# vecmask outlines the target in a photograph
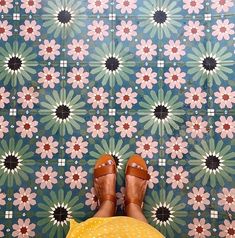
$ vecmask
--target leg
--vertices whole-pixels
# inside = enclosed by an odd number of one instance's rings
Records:
[[[101,201],[101,199],[104,195],[109,194],[116,196],[116,190],[115,192],[116,184],[116,174],[108,174],[103,176],[102,176],[95,179],[94,184],[95,191],[99,201]],[[115,203],[111,201],[107,200],[106,200],[104,201],[103,201],[97,212],[94,216],[95,217],[110,217],[115,215],[116,209]],[[112,164],[113,162],[114,161],[110,160],[106,163],[101,165],[98,167],[106,166]]]
[[[103,202],[99,209],[94,216],[95,217],[111,217],[115,215],[115,211],[116,209],[113,202],[111,201],[106,201],[104,202]]]
[[[126,212],[127,216],[131,217],[144,222],[147,223],[148,223],[143,213],[141,208],[138,205],[131,203],[126,207]]]
[[[128,175],[126,175],[126,198],[132,198],[137,196],[139,201],[143,201],[147,187],[147,181],[134,176]],[[129,203],[125,209],[126,211],[126,215],[128,216],[144,222],[147,223],[148,223],[142,211],[141,207],[134,203]],[[136,168],[144,169],[138,165],[133,163],[131,166],[134,167],[138,167]]]

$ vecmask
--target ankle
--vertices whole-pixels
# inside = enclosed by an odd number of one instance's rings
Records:
[[[109,215],[110,216],[114,216],[116,211],[116,204],[113,202],[109,200],[104,200],[106,201],[103,201],[99,209],[99,210],[106,211]]]
[[[129,214],[132,214],[136,212],[142,212],[142,210],[140,206],[134,203],[130,203],[125,207],[126,215],[129,216]]]
[[[114,207],[116,206],[114,202],[109,200],[104,200],[106,201],[103,201],[100,207],[107,206],[115,208]]]
[[[145,217],[141,208],[141,207],[136,204],[132,203],[131,203],[127,205],[126,210],[126,215],[129,217],[131,217],[135,219],[139,220],[143,222],[148,223]]]

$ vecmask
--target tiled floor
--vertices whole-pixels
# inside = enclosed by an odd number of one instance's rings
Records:
[[[98,205],[92,186],[92,170],[96,159],[103,153],[113,154],[118,165],[117,194],[120,214],[122,207],[124,184],[124,167],[129,156],[134,153],[140,154],[146,159],[151,177],[145,202],[144,212],[150,224],[157,228],[167,237],[220,237],[235,238],[235,170],[234,135],[235,131],[234,110],[235,97],[234,52],[235,36],[234,32],[235,8],[233,0],[65,0],[0,0],[0,222],[0,237],[33,237],[42,238],[65,237],[68,229],[68,220],[73,217],[80,221],[90,218]]]

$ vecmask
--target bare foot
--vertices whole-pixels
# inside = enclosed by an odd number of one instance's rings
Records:
[[[94,183],[94,187],[96,192],[97,197],[100,203],[104,202],[103,201],[103,196],[108,194],[111,195],[116,196],[115,187],[116,189],[116,174],[108,174],[106,175],[105,175],[95,179]],[[111,164],[114,163],[112,160],[108,160],[107,163],[101,165],[98,167],[106,166]],[[113,205],[115,204],[112,201]]]
[[[147,187],[147,181],[137,177],[130,175],[126,175],[126,192],[125,196],[127,199],[127,200],[131,199],[135,199],[140,202],[138,203],[142,205],[144,198]],[[136,164],[137,163],[132,163],[131,166],[137,168],[143,169],[143,168]]]

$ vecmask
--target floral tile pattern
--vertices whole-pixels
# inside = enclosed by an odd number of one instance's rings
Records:
[[[118,214],[123,210],[124,170],[126,162],[131,154],[138,153],[146,160],[151,177],[145,201],[144,212],[150,224],[160,230],[167,238],[178,237],[218,237],[235,238],[235,123],[234,119],[235,89],[234,73],[235,69],[235,6],[233,0],[46,0],[0,0],[0,237],[39,238],[65,237],[69,227],[68,222],[71,217],[82,221],[92,216],[97,206],[97,199],[92,186],[92,172],[95,161],[103,153],[112,154],[116,160],[118,173],[117,182]]]

